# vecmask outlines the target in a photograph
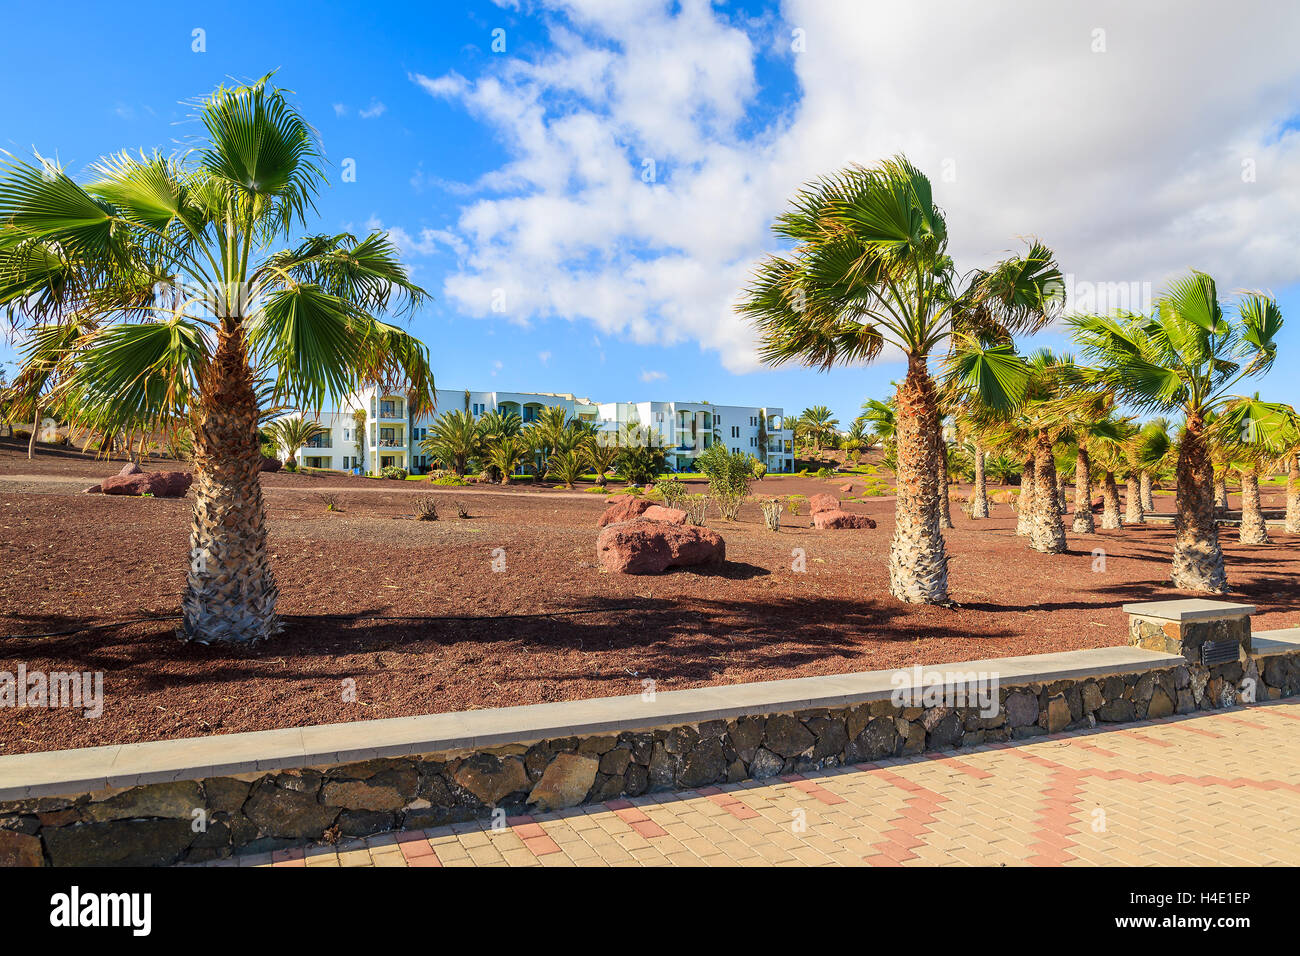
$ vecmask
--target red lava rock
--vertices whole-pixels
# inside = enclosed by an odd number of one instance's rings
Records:
[[[720,535],[710,529],[694,526],[680,526],[643,518],[608,526],[600,533],[597,543],[597,556],[606,571],[628,574],[658,574],[671,567],[721,565],[725,560],[725,544]]]
[[[852,513],[837,509],[816,512],[813,517],[814,527],[821,529],[856,529],[860,528],[871,529],[876,527],[875,521],[866,515]]]
[[[84,494],[98,494],[102,493],[102,488],[100,484],[94,484],[85,489]]]
[[[641,517],[646,520],[660,521],[675,525],[686,525],[688,516],[684,510],[655,505],[651,505],[644,510]]]
[[[624,496],[624,500],[616,502],[608,507],[599,520],[598,527],[605,527],[611,524],[625,522],[635,519],[652,506],[651,503],[633,496]]]
[[[149,494],[155,497],[183,497],[192,483],[192,475],[184,472],[142,472],[137,474],[114,476],[104,480],[100,486],[102,493],[112,495],[137,495]]]
[[[260,471],[265,472],[277,472],[281,470],[283,462],[277,458],[267,456],[263,456]]]
[[[823,511],[840,510],[840,503],[837,497],[828,494],[822,493],[812,495],[809,499],[810,513],[815,515]]]
[[[840,486],[839,485],[839,490],[844,493],[852,493],[854,487],[852,483],[846,483]]]

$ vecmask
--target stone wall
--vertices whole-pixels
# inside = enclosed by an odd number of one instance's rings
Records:
[[[1048,733],[1224,707],[1300,693],[1300,652],[1265,655],[1208,669],[1193,663],[1143,671],[1044,683],[1002,684],[996,715],[986,718],[974,707],[898,707],[888,699],[841,708],[766,714],[598,736],[556,738],[478,751],[386,758],[342,765],[153,784],[122,790],[0,803],[0,865],[170,864],[366,835],[396,828],[420,828],[490,817],[495,809],[511,816],[663,790],[685,789],[900,756],[1032,737]]]

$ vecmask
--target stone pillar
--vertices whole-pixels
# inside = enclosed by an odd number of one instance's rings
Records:
[[[1189,663],[1209,666],[1246,660],[1251,652],[1251,636],[1250,617],[1256,610],[1255,606],[1205,599],[1182,599],[1124,605],[1122,610],[1129,615],[1129,645],[1154,651],[1182,655]]]

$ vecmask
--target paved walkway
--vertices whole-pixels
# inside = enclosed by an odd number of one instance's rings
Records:
[[[384,835],[344,844],[243,857],[214,865],[338,866],[889,865],[1097,865],[1101,864],[1214,865],[1300,864],[1300,701],[1286,701],[1223,712],[1146,722],[1108,729],[860,765],[811,774],[625,800],[549,814],[511,818],[499,830],[475,823]]]

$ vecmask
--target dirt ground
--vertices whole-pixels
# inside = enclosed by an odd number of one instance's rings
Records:
[[[83,487],[117,471],[121,464],[40,452],[32,463],[13,444],[0,442],[0,670],[103,671],[105,709],[96,720],[75,711],[0,708],[0,754],[638,693],[650,678],[659,690],[948,662],[1124,643],[1122,603],[1178,596],[1167,584],[1173,528],[1161,524],[1070,538],[1070,554],[1049,557],[1028,550],[1005,503],[987,521],[972,522],[954,508],[955,530],[947,532],[953,609],[907,606],[888,596],[887,553],[894,520],[892,497],[846,504],[878,521],[873,531],[817,531],[805,514],[784,517],[780,534],[764,530],[757,505],[746,504],[737,522],[708,521],[726,539],[728,564],[720,571],[637,577],[603,574],[595,558],[596,522],[606,503],[601,495],[536,488],[453,488],[335,476],[263,475],[272,553],[286,629],[276,641],[248,652],[181,644],[173,632],[187,562],[189,501],[83,495]],[[1273,546],[1242,547],[1228,528],[1223,535],[1234,599],[1257,604],[1256,630],[1300,624],[1297,539],[1272,528]],[[754,487],[763,496],[832,492],[847,479],[769,478]],[[414,500],[437,495],[441,521],[412,521]],[[342,512],[326,512],[321,493],[335,495]],[[1283,504],[1280,489],[1267,489],[1265,507]],[[466,503],[472,517],[457,519],[452,500]],[[139,618],[159,618],[92,630],[83,628]],[[347,681],[355,681],[356,702],[344,700]],[[1105,549],[1104,570],[1096,570],[1095,549]],[[1158,510],[1171,511],[1172,497],[1159,496]]]

